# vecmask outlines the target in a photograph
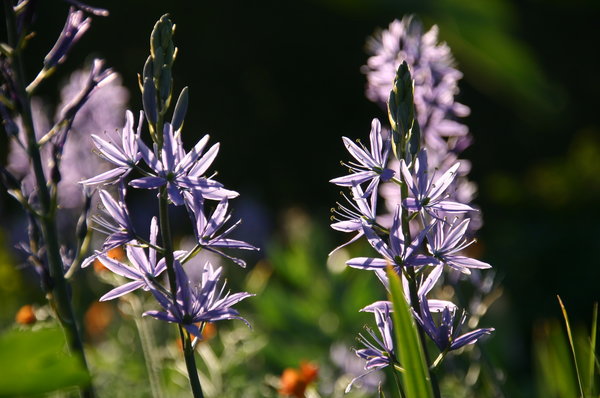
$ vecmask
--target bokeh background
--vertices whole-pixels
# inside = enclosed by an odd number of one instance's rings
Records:
[[[130,92],[130,110],[142,109],[136,80],[149,51],[148,35],[156,19],[168,12],[177,25],[175,39],[179,52],[174,71],[175,90],[190,86],[190,110],[186,119],[184,142],[190,145],[206,132],[223,146],[215,165],[220,180],[243,195],[232,204],[244,221],[242,233],[264,250],[250,261],[250,270],[241,272],[229,265],[228,274],[234,284],[247,283],[246,274],[268,275],[266,284],[250,281],[265,294],[251,310],[254,327],[275,342],[261,352],[259,361],[274,375],[302,359],[312,360],[328,354],[334,336],[350,336],[359,332],[366,319],[353,312],[381,295],[361,271],[329,271],[326,253],[347,237],[327,229],[331,208],[339,198],[339,189],[327,181],[345,172],[338,162],[348,158],[340,137],[366,138],[372,117],[387,119],[384,111],[364,97],[366,79],[360,68],[366,63],[365,41],[374,31],[407,14],[415,13],[427,27],[438,24],[440,40],[448,42],[464,75],[458,100],[472,109],[466,120],[475,142],[462,156],[473,163],[471,178],[480,187],[476,203],[482,208],[484,223],[479,236],[479,258],[493,264],[504,295],[490,310],[484,326],[495,326],[495,336],[486,342],[494,362],[500,366],[507,396],[530,396],[532,389],[532,335],[542,321],[561,316],[556,297],[560,293],[575,324],[589,325],[593,303],[599,299],[600,263],[600,108],[599,2],[595,0],[566,1],[452,0],[433,1],[341,0],[195,2],[191,1],[96,1],[93,5],[111,10],[108,18],[94,18],[92,28],[75,48],[64,68],[42,87],[41,94],[50,102],[65,78],[80,65],[100,56],[119,73]],[[19,263],[15,254],[10,253],[11,237],[19,232],[5,229],[0,301],[3,324],[10,324],[18,307],[30,301],[44,302],[32,283],[8,265]],[[61,30],[68,5],[61,2],[40,2],[35,36],[29,47],[28,73],[32,77],[41,66],[41,60]],[[9,226],[17,207],[4,192],[1,197],[2,226]],[[295,307],[291,309],[271,303],[283,299]],[[84,308],[94,297],[83,296]],[[5,144],[0,151],[5,160]]]

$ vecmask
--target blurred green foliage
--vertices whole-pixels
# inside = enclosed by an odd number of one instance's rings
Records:
[[[0,337],[0,397],[7,397],[36,395],[72,387],[86,385],[89,381],[89,376],[85,370],[79,358],[68,354],[63,332],[58,327],[44,327],[33,330],[23,330],[15,329],[4,332]]]

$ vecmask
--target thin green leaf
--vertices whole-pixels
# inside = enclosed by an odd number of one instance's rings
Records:
[[[388,268],[388,276],[390,283],[390,294],[394,310],[392,314],[394,325],[396,345],[396,353],[402,366],[405,370],[402,374],[403,385],[406,398],[433,398],[433,391],[427,364],[425,357],[423,348],[420,341],[416,324],[404,295],[402,285],[398,276],[391,268]]]
[[[578,364],[575,349],[572,333],[566,309],[559,295],[557,295],[558,300],[562,311],[565,322],[568,337],[571,349],[573,356],[579,389],[581,397],[585,397]]]
[[[598,304],[597,301],[594,305],[592,322],[591,333],[590,348],[588,362],[588,382],[586,394],[586,397],[592,397],[593,393],[594,383],[595,357],[596,347],[597,325],[598,317]]]

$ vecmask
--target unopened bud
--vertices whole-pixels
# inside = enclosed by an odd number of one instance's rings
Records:
[[[185,116],[187,111],[189,100],[188,87],[184,87],[180,94],[174,109],[172,120],[171,124],[172,124],[174,130],[179,130],[183,124]]]
[[[157,121],[158,117],[158,113],[156,95],[156,90],[153,81],[149,78],[145,78],[143,86],[143,96],[142,94],[144,112],[145,112],[147,120],[154,125]]]

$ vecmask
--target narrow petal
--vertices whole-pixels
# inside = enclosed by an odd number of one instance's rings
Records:
[[[113,289],[101,297],[98,301],[106,301],[114,299],[126,294],[137,289],[141,287],[145,284],[141,279],[137,281],[133,281],[125,284]]]
[[[389,260],[387,260],[378,258],[359,257],[348,260],[345,264],[349,266],[355,268],[371,270],[374,269],[381,269],[386,267],[391,264]]]
[[[163,178],[159,177],[150,176],[148,177],[144,177],[130,181],[129,185],[135,188],[146,189],[154,189],[162,186],[166,184],[167,180]]]

